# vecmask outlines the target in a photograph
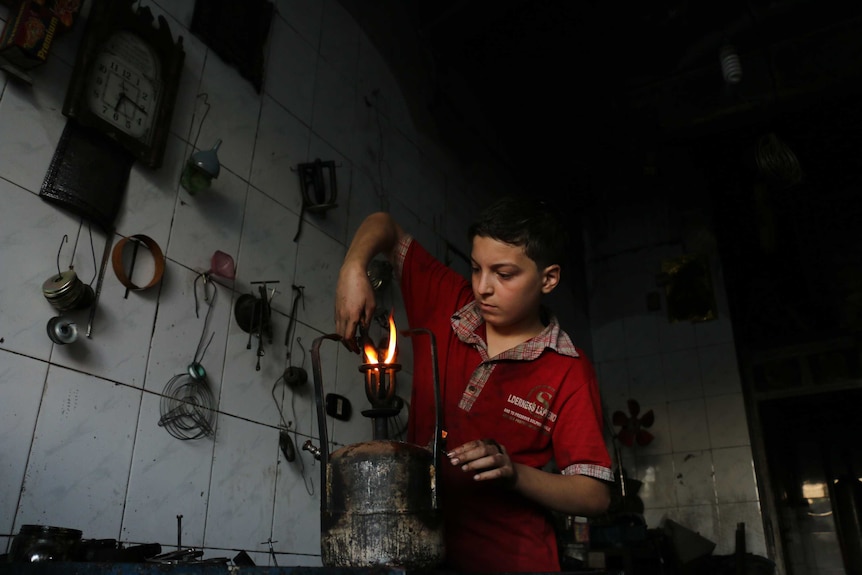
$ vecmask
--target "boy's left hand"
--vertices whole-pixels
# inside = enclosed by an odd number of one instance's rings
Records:
[[[452,465],[460,465],[462,470],[467,473],[474,473],[473,479],[477,481],[494,480],[501,480],[513,487],[517,481],[517,472],[514,464],[503,446],[492,439],[485,439],[468,442],[450,451],[446,454]]]

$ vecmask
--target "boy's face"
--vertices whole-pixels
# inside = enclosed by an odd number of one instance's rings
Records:
[[[488,237],[474,236],[471,255],[472,265],[472,289],[481,314],[486,323],[500,330],[516,331],[520,328],[530,330],[540,323],[539,310],[542,295],[553,290],[559,280],[559,266],[555,264],[539,271],[535,261],[528,257],[523,246],[514,246]]]

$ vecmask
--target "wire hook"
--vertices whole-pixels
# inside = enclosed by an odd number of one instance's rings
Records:
[[[62,275],[60,268],[60,262],[59,264],[60,256],[63,247],[63,243],[68,243],[68,234],[64,234],[59,247],[56,258],[56,265],[58,273],[57,281]]]

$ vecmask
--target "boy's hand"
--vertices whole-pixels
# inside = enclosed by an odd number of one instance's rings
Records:
[[[360,351],[355,338],[357,328],[361,321],[367,327],[368,319],[373,317],[376,306],[375,295],[366,271],[360,266],[345,264],[340,271],[336,289],[335,308],[335,317],[336,333],[342,337],[344,345],[355,354]]]
[[[471,441],[446,453],[452,465],[460,465],[463,472],[474,473],[473,480],[480,481],[499,479],[503,481],[512,488],[517,482],[517,471],[514,464],[505,449],[493,439]]]

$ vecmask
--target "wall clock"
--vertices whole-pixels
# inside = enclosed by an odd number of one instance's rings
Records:
[[[159,15],[157,27],[149,7],[132,8],[137,0],[93,0],[63,107],[63,113],[80,124],[96,130],[128,150],[137,159],[152,168],[160,168],[169,131],[184,59],[183,38],[173,39],[166,19]]]

